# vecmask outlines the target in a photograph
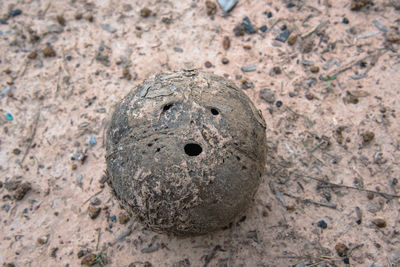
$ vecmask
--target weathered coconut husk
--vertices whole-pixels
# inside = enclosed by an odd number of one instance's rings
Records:
[[[124,208],[149,228],[155,231],[180,235],[202,234],[223,228],[233,221],[251,202],[261,181],[266,158],[266,124],[261,114],[254,106],[248,97],[230,81],[218,76],[196,70],[184,70],[179,72],[160,73],[148,79],[131,92],[117,105],[107,132],[107,169],[110,185]]]

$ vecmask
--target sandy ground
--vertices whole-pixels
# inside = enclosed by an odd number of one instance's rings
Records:
[[[400,99],[399,14],[389,0],[375,2],[353,12],[349,0],[293,1],[294,7],[288,7],[289,1],[240,1],[226,17],[218,6],[214,15],[207,15],[205,1],[58,1],[2,0],[0,4],[0,98],[0,168],[1,194],[0,225],[0,263],[4,266],[80,266],[82,258],[96,255],[97,265],[119,266],[346,266],[346,260],[352,266],[400,266],[399,192],[400,154],[399,115]],[[253,204],[232,228],[204,236],[187,238],[170,237],[149,231],[133,220],[127,224],[120,224],[119,216],[124,212],[101,181],[105,168],[104,130],[115,104],[146,77],[157,72],[184,68],[197,68],[223,75],[241,87],[262,112],[267,122],[268,154],[267,171]],[[246,15],[257,29],[266,24],[268,31],[235,36],[233,30]],[[285,26],[298,38],[294,45],[275,40]],[[92,220],[88,214],[88,205],[102,208],[99,216]],[[242,72],[241,66],[256,65],[256,72]],[[143,6],[152,10],[148,17],[140,16]],[[231,46],[225,50],[222,42],[227,35]],[[24,183],[30,183],[32,189],[24,195]],[[266,88],[272,91],[268,94],[259,94]],[[229,59],[229,64],[222,64],[223,58]],[[78,160],[85,153],[86,160]],[[96,194],[97,199],[88,200]]]

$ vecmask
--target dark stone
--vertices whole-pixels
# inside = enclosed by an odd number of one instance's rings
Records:
[[[264,15],[268,16],[266,17],[268,18],[272,18],[273,15],[272,12],[268,11],[270,12],[264,12]]]
[[[327,224],[324,220],[320,220],[317,224],[317,226],[323,229],[326,229],[327,228]]]
[[[276,105],[279,109],[283,104],[283,102],[279,100],[276,102]]]
[[[20,9],[13,9],[15,10],[10,10],[8,13],[8,14],[10,17],[14,17],[19,15],[22,14],[22,10]]]
[[[149,78],[131,92],[117,105],[107,132],[106,150],[107,168],[110,186],[123,207],[138,220],[154,231],[179,235],[192,235],[206,233],[217,230],[233,222],[250,204],[261,181],[264,171],[266,152],[266,124],[261,114],[246,95],[234,83],[216,75],[195,70],[183,70],[176,72],[161,73]]]
[[[290,31],[289,30],[285,30],[283,31],[274,39],[281,42],[286,42],[286,41],[288,38],[290,34]]]
[[[342,23],[345,24],[349,24],[349,20],[345,17],[342,19]]]
[[[241,24],[245,32],[249,34],[253,34],[257,32],[253,25],[251,24],[250,20],[247,16],[245,17],[244,17]]]
[[[268,27],[265,25],[264,25],[260,27],[259,30],[264,33],[268,30]]]
[[[77,254],[78,258],[82,258],[85,254],[85,251],[84,250],[80,250]]]
[[[285,6],[288,8],[296,7],[295,6],[295,4],[293,3],[289,3]]]

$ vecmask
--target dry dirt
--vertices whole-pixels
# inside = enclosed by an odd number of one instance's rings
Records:
[[[60,1],[2,0],[0,4],[0,128],[0,196],[0,263],[4,266],[80,266],[83,257],[94,257],[87,262],[112,266],[332,266],[346,266],[346,260],[353,266],[400,266],[399,192],[400,124],[399,116],[400,98],[399,19],[398,0],[357,1],[361,9],[352,11],[350,0],[290,1],[240,1],[226,17],[210,3],[208,15],[205,1]],[[149,231],[133,220],[127,224],[120,224],[119,215],[123,212],[107,187],[99,183],[105,170],[104,131],[115,104],[146,77],[158,71],[197,68],[227,77],[240,86],[262,112],[267,122],[268,154],[267,172],[253,204],[243,216],[229,229],[204,236],[178,239]],[[235,37],[233,29],[247,16],[258,32]],[[284,26],[299,38],[294,45],[274,40]],[[95,220],[89,217],[88,206],[98,204],[102,211]],[[257,65],[254,72],[242,72],[241,66]],[[226,35],[230,40],[230,48],[223,45]],[[265,34],[261,31],[263,24],[269,28]],[[223,58],[229,59],[229,64],[222,64]],[[89,200],[94,194],[99,199]]]

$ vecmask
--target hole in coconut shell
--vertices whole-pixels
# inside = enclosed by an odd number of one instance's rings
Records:
[[[174,104],[166,104],[163,108],[163,112],[165,112],[169,110],[173,105]]]
[[[202,154],[202,147],[198,144],[193,143],[189,143],[184,146],[184,150],[187,155],[192,156],[198,156],[201,152]]]
[[[219,115],[219,111],[217,109],[213,108],[211,108],[211,113],[216,116],[217,115]]]

